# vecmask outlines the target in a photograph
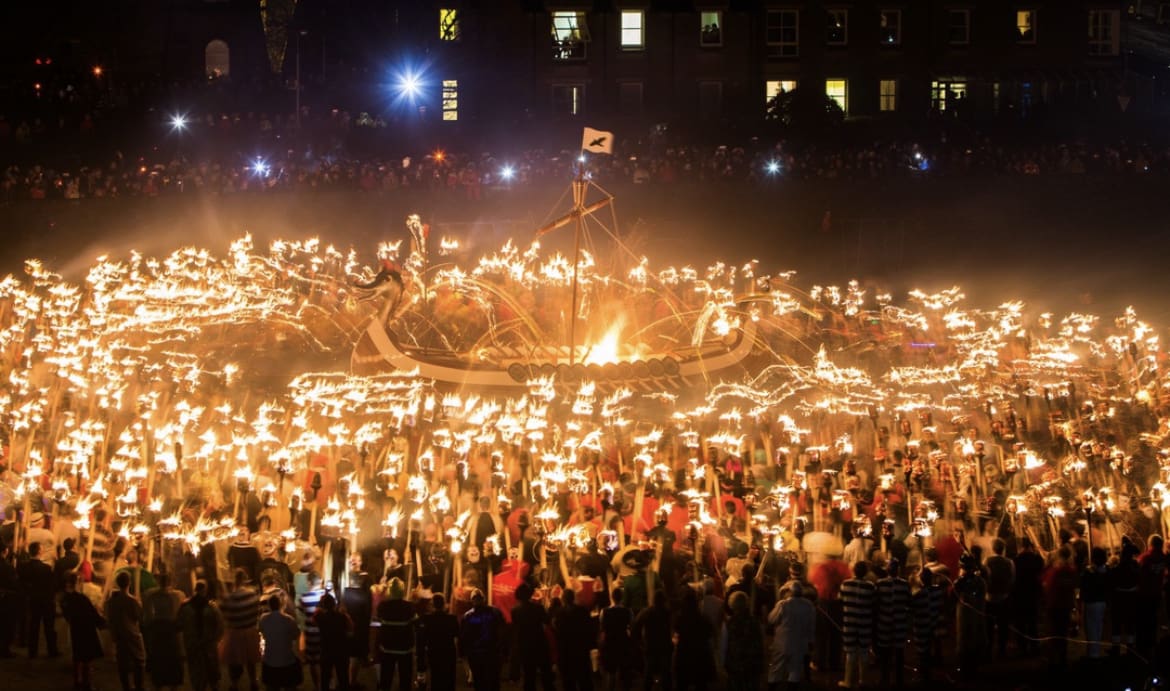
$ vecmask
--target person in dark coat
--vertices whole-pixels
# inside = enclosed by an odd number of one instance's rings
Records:
[[[363,560],[360,553],[356,552],[350,556],[349,584],[342,592],[341,603],[352,623],[352,631],[348,639],[350,660],[349,669],[349,684],[353,686],[358,684],[358,675],[370,652],[369,643],[369,635],[373,607],[370,576],[363,570]]]
[[[501,682],[501,662],[504,651],[504,630],[505,622],[502,614],[496,607],[487,605],[484,593],[476,588],[471,595],[472,609],[464,615],[460,630],[459,649],[468,662],[472,674],[474,691],[499,691]]]
[[[179,592],[171,588],[169,573],[161,573],[157,578],[158,587],[146,593],[142,600],[143,610],[142,627],[148,650],[147,658],[152,685],[156,690],[170,687],[179,688],[183,682],[183,660],[177,616],[182,600]]]
[[[182,637],[191,691],[204,691],[208,689],[217,689],[220,677],[218,648],[224,633],[224,620],[216,604],[208,599],[209,585],[205,580],[198,580],[194,587],[194,594],[180,606],[177,618]]]
[[[732,614],[723,624],[721,652],[727,676],[727,690],[732,691],[758,691],[765,667],[763,634],[759,621],[751,615],[749,597],[741,592],[733,595],[729,602]]]
[[[666,595],[662,590],[656,590],[654,596],[653,605],[639,613],[634,622],[633,629],[633,639],[640,644],[644,657],[644,690],[649,691],[654,687],[655,677],[660,678],[662,689],[673,689],[671,657],[673,650],[672,640],[671,617]]]
[[[535,691],[539,675],[543,691],[553,691],[555,686],[552,665],[551,653],[545,630],[549,623],[548,615],[544,607],[531,601],[534,591],[533,587],[528,583],[522,583],[516,588],[515,596],[519,603],[511,611],[514,640],[514,649],[519,658],[523,677],[523,691]]]
[[[1020,651],[1025,655],[1037,653],[1039,642],[1039,607],[1042,600],[1042,585],[1041,580],[1045,565],[1044,559],[1035,550],[1032,542],[1027,536],[1020,539],[1020,549],[1014,559],[1015,575],[1012,592],[1009,601],[1019,638]]]
[[[56,577],[56,588],[63,590],[64,586],[65,575],[71,571],[76,571],[80,565],[80,558],[78,554],[74,549],[76,541],[72,538],[66,538],[63,542],[63,553],[54,564],[54,573]]]
[[[630,688],[633,669],[633,640],[631,634],[633,619],[633,612],[624,605],[624,591],[617,587],[612,594],[612,605],[601,611],[600,622],[601,633],[600,650],[601,665],[608,679],[609,688],[626,691]]]
[[[40,630],[43,625],[48,655],[53,658],[59,655],[55,625],[56,610],[54,601],[55,589],[54,575],[51,567],[40,559],[41,543],[33,542],[28,545],[28,560],[18,566],[20,582],[24,590],[27,601],[28,621],[27,641],[29,657],[34,658],[38,655]]]
[[[713,640],[714,633],[709,622],[704,618],[699,610],[697,592],[692,588],[686,587],[683,592],[680,612],[674,622],[674,632],[677,637],[674,670],[678,690],[693,688],[697,691],[704,691],[714,677]]]
[[[392,689],[396,669],[401,691],[408,691],[413,684],[413,659],[416,649],[416,638],[415,631],[418,618],[412,603],[406,600],[405,584],[400,579],[392,579],[387,586],[387,598],[379,603],[376,613],[376,621],[371,623],[371,638],[376,638],[376,652],[379,665],[380,689]]]
[[[353,630],[352,621],[346,613],[338,610],[335,598],[330,594],[324,594],[313,617],[321,638],[321,647],[319,663],[320,673],[320,688],[326,689],[330,688],[331,678],[335,673],[337,680],[336,691],[346,691],[349,687],[349,676],[348,672],[349,652],[348,638]]]
[[[10,648],[15,634],[15,626],[18,619],[19,606],[18,579],[17,571],[11,560],[11,546],[0,538],[0,658],[12,657],[12,653]]]
[[[78,577],[77,572],[66,572],[63,579],[64,593],[61,602],[62,613],[69,627],[73,663],[74,691],[88,691],[92,689],[91,675],[92,661],[103,655],[98,629],[105,626],[105,621],[89,598],[77,591]]]
[[[131,575],[126,571],[120,571],[115,578],[116,590],[111,594],[106,603],[106,610],[111,636],[115,643],[118,672],[123,691],[128,691],[132,688],[136,691],[142,691],[144,687],[144,677],[146,656],[145,645],[141,630],[142,607],[138,600],[130,595]]]
[[[429,672],[431,691],[456,688],[457,641],[460,633],[460,624],[458,619],[447,611],[445,597],[441,594],[435,594],[432,598],[431,611],[421,618],[419,629],[419,669]]]
[[[558,649],[558,666],[560,670],[565,691],[573,691],[578,688],[584,691],[592,691],[592,676],[590,652],[595,646],[596,634],[592,620],[588,611],[575,604],[575,592],[567,588],[562,595],[562,607],[553,620]]]

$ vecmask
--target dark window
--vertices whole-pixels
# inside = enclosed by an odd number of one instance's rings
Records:
[[[967,45],[970,41],[970,11],[965,9],[960,10],[948,10],[948,42],[953,45]]]
[[[844,9],[831,9],[826,11],[826,43],[831,46],[840,46],[847,45],[848,41],[848,10]]]
[[[583,113],[583,100],[584,86],[571,84],[569,85],[553,85],[552,90],[552,103],[553,111],[558,114],[575,116]]]
[[[901,31],[901,10],[895,9],[883,9],[880,14],[880,31],[879,33],[881,44],[888,46],[896,46],[901,45],[902,40]]]
[[[784,58],[795,57],[799,55],[799,11],[791,9],[783,10],[768,10],[766,17],[766,31],[767,53],[769,58]]]

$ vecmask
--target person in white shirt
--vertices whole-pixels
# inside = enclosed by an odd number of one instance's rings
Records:
[[[45,518],[43,513],[37,512],[31,515],[30,520],[28,538],[29,543],[36,542],[41,544],[40,560],[51,567],[55,564],[57,553],[57,539],[53,532],[45,528]]]

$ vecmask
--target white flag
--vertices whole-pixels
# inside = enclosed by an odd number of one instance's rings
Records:
[[[586,151],[591,153],[608,154],[613,154],[613,136],[612,132],[596,130],[585,126],[582,143],[582,151]]]

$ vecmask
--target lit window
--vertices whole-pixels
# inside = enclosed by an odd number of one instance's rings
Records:
[[[955,45],[967,45],[970,41],[970,10],[962,9],[964,10],[948,10],[948,43]]]
[[[586,45],[589,40],[589,35],[585,12],[567,11],[552,12],[552,38],[553,58],[559,60],[581,60],[586,58]]]
[[[700,34],[700,45],[706,47],[717,47],[722,45],[722,13],[719,11],[704,11],[700,13],[700,21],[701,25]]]
[[[1088,51],[1090,55],[1103,56],[1114,56],[1119,54],[1119,42],[1120,10],[1090,10],[1088,14]]]
[[[847,79],[828,79],[825,83],[825,92],[827,96],[838,104],[844,113],[848,113]]]
[[[1036,10],[1019,10],[1016,12],[1017,42],[1023,44],[1036,44]]]
[[[936,80],[932,81],[931,90],[931,99],[933,108],[940,112],[954,111],[962,106],[967,96],[967,81],[962,77]]]
[[[583,109],[583,93],[584,87],[580,85],[552,85],[552,104],[554,112],[558,114],[575,116],[581,114]]]
[[[644,48],[644,13],[640,10],[621,11],[621,47],[626,50],[639,50]]]
[[[765,103],[771,103],[771,101],[781,94],[788,93],[797,88],[797,80],[768,80],[766,83],[766,98]]]
[[[897,9],[882,9],[880,15],[880,40],[882,45],[891,46],[896,46],[901,45],[902,40],[901,33],[901,10]]]
[[[445,121],[458,121],[458,84],[457,80],[442,80],[441,102],[442,108],[442,119]]]
[[[897,80],[880,80],[879,89],[880,98],[879,109],[882,112],[893,112],[897,110]]]
[[[844,9],[831,9],[826,11],[826,44],[833,46],[842,46],[847,44],[848,40],[848,10]]]
[[[767,53],[769,58],[784,58],[797,57],[799,53],[799,10],[768,10],[766,17],[766,33]]]
[[[451,8],[443,8],[439,10],[439,39],[445,41],[457,41],[460,37],[460,28],[458,10]]]

